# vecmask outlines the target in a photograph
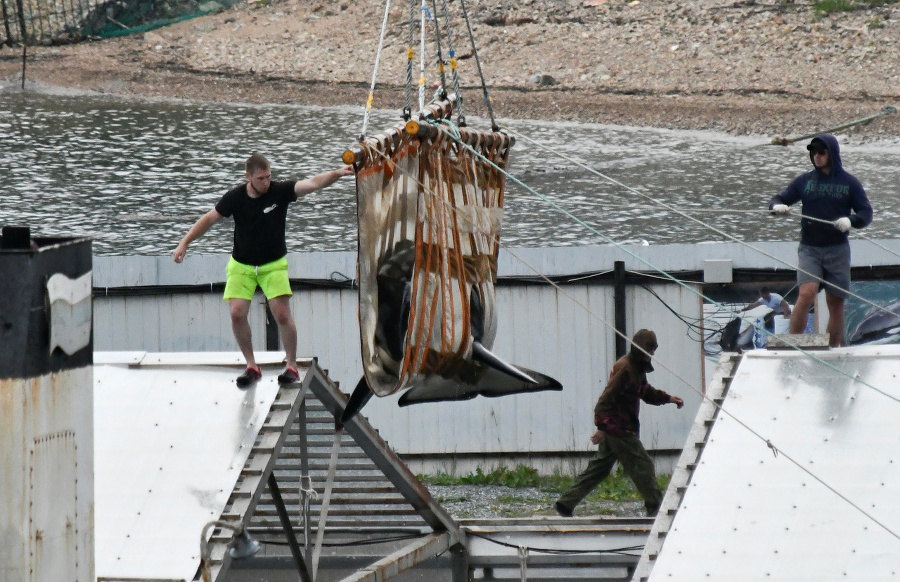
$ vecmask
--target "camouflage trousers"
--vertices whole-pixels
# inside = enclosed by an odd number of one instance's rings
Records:
[[[653,460],[646,451],[639,438],[635,435],[617,436],[604,433],[598,447],[598,451],[590,460],[587,467],[575,480],[571,488],[559,498],[558,503],[571,510],[579,503],[598,485],[609,475],[616,461],[620,463],[626,473],[633,482],[644,500],[648,516],[655,516],[662,501],[662,493],[657,485]]]

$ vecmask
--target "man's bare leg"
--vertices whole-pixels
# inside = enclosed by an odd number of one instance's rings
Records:
[[[281,296],[269,299],[269,306],[278,326],[280,332],[281,340],[285,350],[287,366],[292,369],[296,369],[297,363],[296,353],[297,341],[297,329],[290,310],[290,296]]]
[[[245,358],[248,367],[257,367],[253,350],[251,328],[249,324],[248,317],[251,301],[237,298],[228,299],[229,301],[232,329],[239,348]]]
[[[791,334],[799,334],[803,333],[806,327],[810,310],[813,306],[819,285],[818,282],[808,282],[800,285],[799,289],[798,298],[791,314],[789,330]]]
[[[829,335],[829,347],[840,347],[844,345],[844,299],[837,297],[826,291],[826,302],[829,313],[829,318],[827,326],[827,331]]]

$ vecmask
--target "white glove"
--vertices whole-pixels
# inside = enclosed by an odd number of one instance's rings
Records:
[[[847,217],[842,217],[832,222],[835,228],[842,232],[848,232],[851,227],[851,220]]]
[[[775,214],[782,215],[789,213],[789,207],[784,204],[777,204],[772,207],[771,211]]]

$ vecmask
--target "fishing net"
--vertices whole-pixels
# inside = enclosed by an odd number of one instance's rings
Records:
[[[135,34],[226,9],[237,4],[239,0],[208,0],[202,3],[195,0],[158,0],[154,1],[140,0],[0,0],[0,17],[3,21],[0,31],[0,44],[20,44],[24,42],[30,45],[43,44],[59,44],[80,41],[90,37],[110,37]]]

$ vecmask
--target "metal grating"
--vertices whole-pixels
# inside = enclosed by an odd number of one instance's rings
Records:
[[[337,467],[327,517],[327,532],[335,533],[342,531],[364,534],[379,531],[432,531],[429,526],[352,437],[346,433],[342,434]],[[310,530],[315,536],[322,504],[322,500],[335,433],[334,417],[314,395],[307,393],[301,413],[293,423],[276,460],[274,471],[280,487],[283,500],[295,526],[299,540],[304,542],[304,529],[300,490],[304,462],[308,464],[307,474],[316,493],[310,499]],[[280,533],[282,529],[270,492],[266,491],[261,498],[250,523],[255,530],[269,530]]]
[[[282,535],[290,544],[291,538],[304,539],[308,549],[312,544],[322,503],[312,503],[308,526],[298,521],[302,514],[299,489],[301,476],[308,473],[315,483],[325,481],[334,437],[334,419],[343,412],[347,398],[311,359],[301,370],[300,382],[280,388],[245,462],[220,519],[239,522],[252,530]],[[459,543],[461,536],[457,525],[360,414],[343,427],[347,435],[341,435],[341,445],[324,534],[340,534],[344,542],[348,533],[364,537],[378,531],[414,528],[416,533],[437,532],[357,573],[359,580],[382,579],[442,552]],[[209,580],[223,580],[232,562],[228,552],[231,532],[215,529],[209,540]],[[271,489],[273,477],[279,490],[291,524],[290,533],[282,526]]]

